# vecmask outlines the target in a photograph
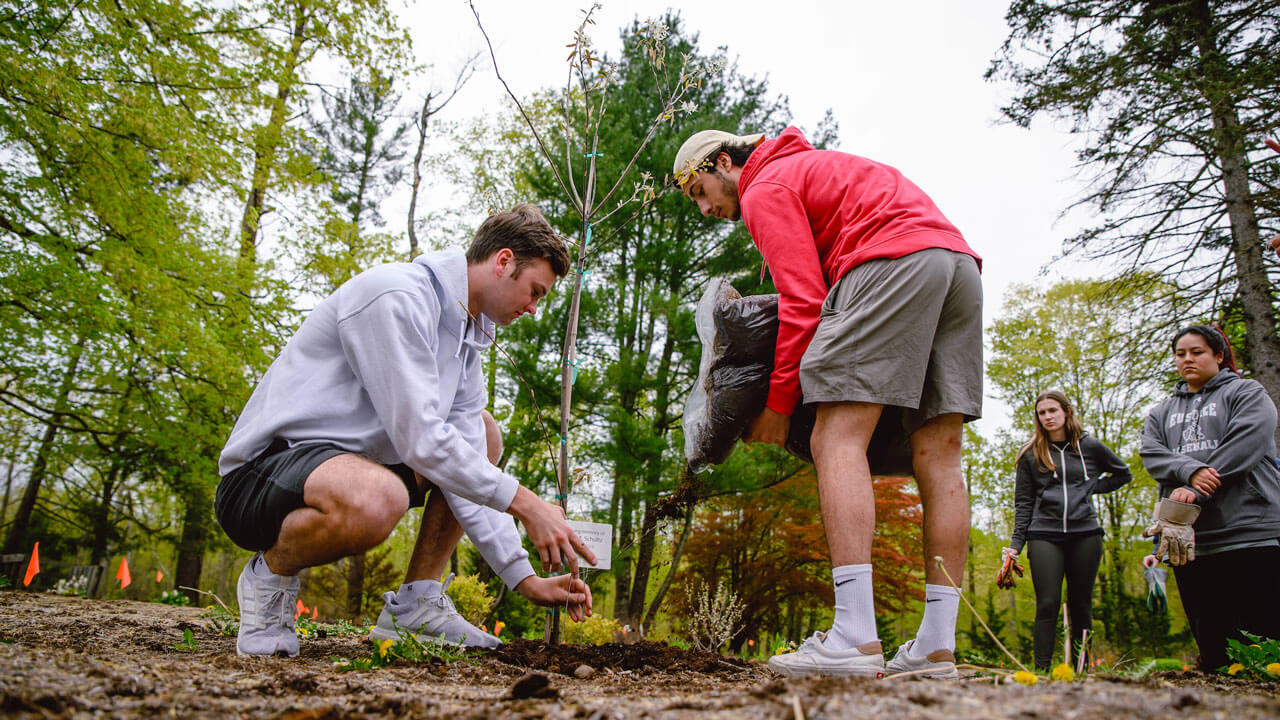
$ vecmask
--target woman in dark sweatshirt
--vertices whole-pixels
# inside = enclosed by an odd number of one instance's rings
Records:
[[[1064,577],[1067,585],[1067,601],[1074,646],[1081,648],[1084,630],[1092,630],[1091,597],[1102,553],[1102,530],[1090,499],[1093,494],[1112,492],[1132,480],[1131,470],[1107,446],[1085,433],[1064,393],[1052,389],[1041,394],[1035,401],[1035,428],[1031,440],[1021,449],[1017,464],[1015,491],[1015,521],[1010,545],[1003,553],[1017,555],[1026,543],[1037,604],[1033,637],[1036,668],[1048,669],[1052,658]]]
[[[1200,652],[1200,668],[1212,671],[1228,664],[1227,639],[1244,640],[1240,630],[1280,639],[1280,473],[1276,459],[1277,409],[1261,384],[1238,376],[1226,338],[1215,328],[1198,325],[1181,329],[1171,342],[1177,370],[1183,380],[1176,385],[1172,396],[1151,409],[1141,436],[1140,453],[1145,467],[1160,486],[1156,525],[1149,531],[1173,534],[1189,552],[1169,552],[1182,604]],[[1192,522],[1193,537],[1184,531],[1186,522]],[[1144,563],[1152,566],[1157,558],[1149,556]]]

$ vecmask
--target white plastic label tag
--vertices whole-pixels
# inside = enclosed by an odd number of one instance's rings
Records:
[[[568,525],[583,541],[586,546],[596,555],[597,563],[593,565],[586,563],[586,560],[579,554],[579,565],[593,569],[608,570],[611,566],[612,542],[613,528],[610,524],[582,521],[568,520]]]

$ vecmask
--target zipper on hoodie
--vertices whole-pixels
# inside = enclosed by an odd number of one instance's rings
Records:
[[[1059,466],[1061,469],[1061,482],[1063,490],[1063,504],[1062,523],[1064,536],[1067,532],[1067,521],[1069,506],[1069,501],[1068,484],[1066,476],[1065,449],[1065,445],[1059,449],[1060,453]]]
[[[1066,445],[1058,449],[1060,453],[1059,465],[1062,469],[1061,474],[1061,481],[1063,489],[1063,504],[1062,523],[1064,536],[1068,531],[1069,499],[1068,482],[1066,474],[1066,470],[1065,453]],[[1082,467],[1083,479],[1087,481],[1087,466],[1077,440],[1076,445],[1076,450],[1081,462]]]

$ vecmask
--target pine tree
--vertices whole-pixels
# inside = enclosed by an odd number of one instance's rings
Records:
[[[988,72],[988,77],[1014,82],[1019,94],[1002,112],[1011,121],[1027,127],[1037,117],[1065,118],[1083,139],[1079,168],[1093,180],[1080,204],[1095,207],[1102,221],[1066,241],[1066,253],[1118,263],[1130,273],[1154,273],[1178,284],[1194,304],[1194,311],[1224,321],[1239,318],[1245,328],[1241,359],[1280,405],[1280,345],[1276,317],[1276,264],[1261,239],[1260,226],[1275,230],[1280,211],[1276,201],[1280,167],[1264,144],[1280,125],[1280,3],[1275,0],[1106,0],[1066,1],[1015,0],[1006,15],[1012,31]],[[1163,319],[1167,328],[1192,318],[1180,316]]]

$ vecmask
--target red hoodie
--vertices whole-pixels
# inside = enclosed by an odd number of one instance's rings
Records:
[[[924,192],[892,167],[847,153],[814,149],[797,128],[789,127],[778,137],[764,142],[754,150],[741,172],[738,189],[742,219],[769,268],[780,294],[778,339],[767,407],[790,416],[801,397],[798,371],[801,358],[815,332],[822,305],[830,289],[849,269],[874,258],[897,258],[928,248],[943,248],[980,258]]]

